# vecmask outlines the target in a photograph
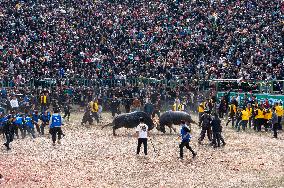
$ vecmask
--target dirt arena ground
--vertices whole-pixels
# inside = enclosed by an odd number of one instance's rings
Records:
[[[197,141],[200,131],[195,124],[193,128],[193,137],[191,144],[198,154],[194,160],[191,155],[186,149],[184,161],[178,160],[178,142],[177,135],[163,134],[153,131],[152,140],[153,145],[149,141],[149,157],[135,156],[136,144],[136,139],[130,135],[134,134],[134,129],[119,129],[117,137],[113,137],[111,127],[101,130],[101,125],[95,125],[91,127],[80,127],[81,113],[72,114],[71,120],[64,128],[65,136],[61,145],[51,146],[51,140],[46,137],[39,137],[33,141],[29,138],[17,140],[13,142],[11,151],[7,152],[4,147],[0,147],[0,173],[4,176],[0,181],[0,187],[24,187],[139,187],[212,187],[284,187],[284,137],[282,132],[279,139],[273,139],[271,133],[237,132],[228,127],[224,127],[224,135],[227,145],[218,149],[211,148],[206,140],[203,145],[198,145]],[[109,121],[110,115],[104,113],[104,122]],[[153,144],[156,150],[154,153]]]

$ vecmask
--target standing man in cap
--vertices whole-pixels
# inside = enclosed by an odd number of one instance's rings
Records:
[[[141,123],[137,126],[136,131],[136,137],[138,138],[137,153],[135,154],[139,155],[140,151],[140,148],[143,142],[144,148],[144,154],[147,155],[147,142],[149,134],[148,127],[144,122],[144,120],[141,116],[139,120],[140,122]]]

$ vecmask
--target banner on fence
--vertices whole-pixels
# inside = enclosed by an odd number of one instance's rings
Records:
[[[268,99],[269,103],[274,104],[276,102],[281,102],[283,105],[284,99],[284,95],[279,95],[263,94],[253,94],[253,96],[255,96],[257,100],[261,102],[264,101],[266,100],[264,99]],[[241,102],[244,98],[245,93],[231,92],[230,93],[230,100],[232,96],[234,96],[239,95]],[[226,94],[225,93],[225,92],[218,92],[217,94],[217,98],[219,99]],[[248,96],[250,96],[249,94]]]

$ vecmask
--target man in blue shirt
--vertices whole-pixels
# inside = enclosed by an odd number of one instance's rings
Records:
[[[24,138],[23,127],[23,118],[21,114],[17,114],[16,117],[15,122],[14,120],[15,129],[15,133],[17,137],[18,139],[19,137],[18,130],[20,129],[21,134],[22,138]]]
[[[41,135],[44,135],[44,129],[46,125],[49,125],[49,122],[51,117],[50,112],[46,110],[47,111],[44,111],[40,118],[42,123],[41,123],[40,127],[40,131]]]
[[[193,150],[189,144],[191,137],[190,133],[190,129],[185,123],[185,121],[181,121],[181,131],[180,129],[181,142],[179,146],[180,150],[180,159],[183,159],[183,147],[185,147],[191,151],[193,156],[193,159],[197,154],[197,153],[193,151]]]
[[[62,143],[60,142],[62,134],[64,137],[63,131],[62,133],[61,127],[63,124],[63,120],[60,114],[59,113],[59,109],[55,109],[54,112],[54,113],[51,118],[50,131],[51,136],[52,134],[52,141],[54,146],[56,141],[56,137],[58,134],[58,144]]]
[[[32,118],[32,114],[31,113],[25,117],[24,120],[25,124],[24,133],[24,138],[26,135],[26,130],[30,135],[31,133],[31,135],[33,139],[35,138],[35,134],[34,123]]]

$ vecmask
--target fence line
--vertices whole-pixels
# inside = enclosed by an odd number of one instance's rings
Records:
[[[152,85],[150,86],[156,87],[159,85],[163,85],[172,88],[185,85],[187,83],[192,83],[190,79],[176,79],[178,80],[170,79],[172,80],[162,79],[160,80],[152,78],[147,78],[137,77],[139,78],[115,79],[106,79],[108,78],[100,79],[80,79],[82,78],[72,79],[65,78],[57,79],[47,78],[39,80],[32,79],[23,83],[16,83],[12,80],[0,80],[0,87],[8,88],[17,86],[18,87],[22,87],[31,88],[35,89],[40,87],[43,88],[49,88],[57,86],[71,86],[76,87],[80,86],[89,87],[96,87],[94,88],[103,87],[119,87],[129,85],[136,86],[140,86],[142,85],[147,86]],[[284,93],[284,80],[270,80],[264,81],[250,80],[242,81],[238,79],[214,79],[210,80],[199,80],[195,86],[201,91],[203,91],[212,89],[218,92],[226,91],[230,89],[234,91],[245,92],[252,91],[256,93],[277,93],[279,94]]]

